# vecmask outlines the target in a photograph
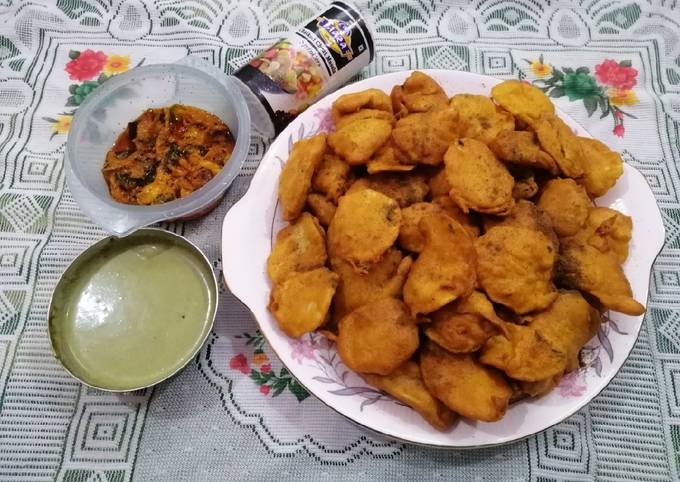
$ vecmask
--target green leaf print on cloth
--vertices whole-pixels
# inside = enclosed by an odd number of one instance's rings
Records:
[[[533,83],[549,96],[553,98],[567,97],[571,102],[581,101],[589,118],[599,109],[601,113],[600,118],[611,116],[614,124],[612,131],[614,135],[621,137],[625,136],[624,117],[637,118],[623,109],[622,106],[635,106],[639,101],[634,89],[637,84],[638,71],[632,67],[630,60],[624,60],[617,62],[612,59],[606,59],[596,65],[593,74],[588,67],[582,66],[576,68],[570,67],[559,68],[544,62],[544,58],[541,54],[537,59],[531,60],[525,59],[536,78]]]
[[[309,397],[309,393],[293,378],[285,367],[281,368],[278,373],[272,369],[272,365],[268,356],[264,350],[266,341],[258,329],[254,334],[246,333],[236,336],[236,338],[245,340],[245,344],[254,350],[249,360],[246,353],[239,353],[233,356],[228,363],[230,368],[250,377],[259,387],[259,391],[266,396],[277,397],[287,390],[300,402]]]
[[[53,117],[44,116],[43,120],[50,122],[52,126],[50,140],[58,135],[67,134],[70,129],[73,116],[77,107],[99,86],[111,77],[124,72],[130,69],[130,56],[112,53],[107,54],[102,51],[87,49],[83,51],[71,50],[67,53],[70,60],[63,67],[71,80],[75,80],[81,82],[68,85],[69,96],[65,103],[65,107],[70,107],[75,109],[63,112]],[[142,58],[135,66],[141,66],[146,59]]]

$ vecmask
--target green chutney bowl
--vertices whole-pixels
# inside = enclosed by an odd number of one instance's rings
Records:
[[[145,228],[123,238],[111,237],[99,241],[79,255],[66,270],[56,286],[50,305],[48,327],[50,342],[56,358],[70,374],[88,386],[107,391],[133,391],[154,385],[172,376],[184,367],[196,354],[212,329],[217,307],[217,281],[210,262],[197,247],[181,236],[160,229]]]

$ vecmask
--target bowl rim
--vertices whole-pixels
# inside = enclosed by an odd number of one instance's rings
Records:
[[[151,218],[146,224],[163,220],[185,216],[201,209],[221,195],[241,171],[246,159],[250,145],[251,130],[250,113],[242,93],[230,77],[210,64],[202,69],[199,63],[188,64],[183,62],[188,56],[176,63],[163,63],[140,66],[113,76],[87,96],[74,114],[72,127],[67,138],[65,149],[65,157],[67,168],[79,186],[78,191],[84,191],[95,199],[89,200],[97,204],[106,205],[107,210],[127,215]],[[218,85],[223,89],[225,96],[231,98],[235,115],[238,120],[238,132],[234,140],[234,148],[222,170],[207,183],[187,196],[157,205],[137,205],[121,203],[114,200],[108,192],[103,196],[92,189],[90,185],[83,180],[74,158],[77,143],[76,136],[80,125],[89,117],[100,101],[113,91],[132,82],[141,73],[173,75],[183,72]],[[83,200],[75,199],[82,208]],[[227,168],[235,163],[237,167]],[[97,223],[101,220],[92,219]],[[233,133],[232,127],[228,126]]]
[[[179,242],[198,255],[211,275],[212,284],[209,289],[216,294],[210,304],[212,314],[209,321],[204,328],[204,332],[196,346],[187,357],[185,362],[181,364],[173,371],[159,379],[144,385],[131,388],[120,389],[97,385],[86,380],[75,374],[66,364],[58,354],[55,346],[53,330],[53,317],[52,313],[57,292],[66,275],[79,261],[85,259],[87,255],[99,249],[112,240],[121,240],[117,236],[111,235],[105,237],[88,246],[79,252],[62,272],[52,292],[50,299],[46,326],[47,336],[52,354],[64,370],[72,377],[86,386],[111,393],[127,393],[151,387],[171,378],[184,369],[200,350],[213,329],[219,306],[219,288],[217,276],[209,259],[197,245],[181,235],[161,228],[147,227],[136,230],[133,234],[155,234],[156,236],[167,237]]]

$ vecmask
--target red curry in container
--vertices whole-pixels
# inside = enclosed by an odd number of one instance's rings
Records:
[[[204,185],[220,172],[232,153],[235,141],[227,125],[216,116],[201,109],[185,105],[176,104],[168,107],[147,110],[127,127],[107,153],[104,167],[102,171],[112,197],[120,203],[143,205],[158,204],[187,196]]]

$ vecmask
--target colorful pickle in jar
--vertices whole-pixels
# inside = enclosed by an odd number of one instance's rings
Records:
[[[278,83],[285,92],[293,94],[300,100],[311,100],[319,94],[322,84],[321,73],[317,65],[311,57],[302,51],[294,49],[288,40],[281,40],[268,49],[258,57],[250,61],[250,65],[254,67]]]

